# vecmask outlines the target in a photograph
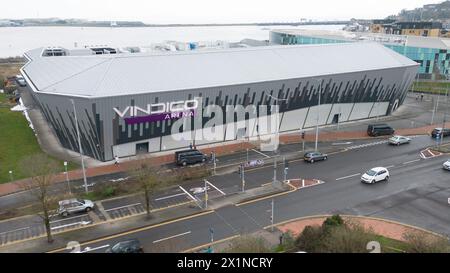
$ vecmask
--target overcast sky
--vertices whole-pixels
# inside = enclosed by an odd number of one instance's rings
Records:
[[[412,9],[426,4],[439,3],[439,0],[297,0],[173,0],[61,0],[15,0],[8,5],[4,4],[0,9],[0,18],[46,18],[50,17],[69,18],[77,18],[93,20],[129,20],[142,21],[146,23],[227,23],[250,22],[268,22],[275,21],[282,22],[299,21],[300,18],[329,20],[357,18],[366,19],[383,18],[392,14],[396,14],[403,9]]]

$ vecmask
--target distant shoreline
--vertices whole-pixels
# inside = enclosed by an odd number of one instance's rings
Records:
[[[159,27],[197,27],[226,26],[284,26],[295,26],[318,25],[345,25],[351,22],[349,21],[328,21],[324,22],[304,22],[282,23],[250,23],[210,24],[141,24],[132,24],[116,25],[112,26],[108,24],[101,23],[97,24],[93,23],[94,24],[44,24],[26,25],[16,26],[0,25],[0,28],[5,27],[12,28],[35,27],[94,27],[117,28],[128,28],[132,27],[136,28]]]

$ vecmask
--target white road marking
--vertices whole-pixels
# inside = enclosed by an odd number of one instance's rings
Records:
[[[194,197],[195,196],[193,196],[187,191],[182,187],[180,186],[178,187],[187,195],[192,199],[197,202],[198,200],[199,202],[199,199]]]
[[[191,231],[189,231],[175,235],[164,238],[157,240],[153,241],[153,243],[157,243],[163,241],[171,239],[182,236],[186,235],[191,233]]]
[[[348,178],[350,178],[356,176],[361,175],[361,173],[355,173],[357,174],[353,174],[348,176],[337,178],[336,181],[341,180]]]
[[[51,224],[54,223],[68,220],[76,218],[85,217],[83,216],[88,216],[88,214],[83,214],[81,215],[68,218],[64,218],[59,220],[52,221],[50,222]]]
[[[140,202],[138,203],[132,204],[119,207],[107,209],[103,211],[108,211],[120,209],[128,207],[140,205],[141,204]]]
[[[51,230],[55,230],[56,229],[68,227],[73,226],[80,224],[82,225],[86,225],[91,223],[91,221],[83,221],[81,222],[77,222],[64,225],[53,227],[51,227]]]
[[[208,181],[205,182],[214,188],[222,194],[223,195],[227,195],[225,193],[214,185]]]
[[[353,143],[351,142],[342,142],[338,143],[332,143],[332,145],[348,145]]]
[[[402,163],[404,165],[412,163],[419,161],[421,160],[419,159],[415,159],[417,160],[413,160]]]
[[[2,232],[0,234],[1,235],[9,233],[18,231],[23,230],[25,230],[30,228],[32,227],[23,227],[25,228],[21,228],[13,230]]]
[[[257,150],[253,149],[251,150],[253,151],[264,156],[268,158],[269,158],[271,157]]]
[[[395,165],[391,165],[386,167],[387,169],[395,167]]]
[[[105,245],[97,247],[92,248],[88,247],[85,248],[84,251],[76,252],[79,253],[86,253],[88,252],[97,250],[109,247],[110,245],[108,244],[106,245]]]
[[[184,191],[183,193],[176,194],[172,195],[159,198],[153,199],[156,201],[158,201],[171,198],[178,196],[185,195]]]

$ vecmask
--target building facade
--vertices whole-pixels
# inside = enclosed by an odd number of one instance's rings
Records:
[[[324,31],[313,33],[315,31],[275,30],[270,32],[270,42],[273,44],[292,45],[299,44],[323,44],[342,43],[366,41],[368,40],[378,42],[400,54],[401,54],[420,64],[418,73],[420,78],[427,79],[435,79],[437,75],[448,75],[450,68],[450,39],[418,37],[410,36],[388,35],[379,34],[375,35],[368,33],[355,33],[350,34],[343,32],[328,32]]]
[[[235,49],[147,54],[142,53],[90,55],[43,56],[44,49],[38,49],[27,52],[28,62],[21,71],[42,111],[63,146],[74,151],[79,151],[74,110],[76,111],[83,154],[102,161],[112,160],[115,155],[120,157],[133,156],[140,152],[149,153],[174,150],[188,147],[193,143],[197,146],[244,139],[256,139],[268,133],[264,129],[268,118],[277,117],[276,132],[292,132],[316,126],[389,115],[403,103],[408,89],[416,75],[418,64],[376,43],[346,43],[342,44],[300,46],[275,46]],[[236,112],[238,107],[246,109],[243,115]],[[204,137],[213,134],[213,138]]]

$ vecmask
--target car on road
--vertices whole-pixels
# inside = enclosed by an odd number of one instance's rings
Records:
[[[373,136],[390,135],[394,134],[395,130],[390,126],[386,124],[372,124],[368,125],[367,133],[369,136]]]
[[[204,162],[206,162],[208,158],[207,155],[206,155],[195,149],[191,149],[187,150],[179,151],[175,152],[175,161],[177,165],[180,165],[185,166],[189,164],[194,164]]]
[[[450,128],[436,128],[431,132],[431,136],[434,138],[437,138],[438,136],[441,137],[441,136],[443,137],[450,136]]]
[[[92,201],[88,200],[77,199],[73,199],[63,200],[58,202],[59,206],[58,210],[58,214],[64,217],[68,216],[70,214],[80,212],[88,212],[94,209],[95,204]]]
[[[23,76],[19,75],[17,75],[16,78],[16,82],[17,82],[19,86],[23,87],[26,86],[26,82]]]
[[[443,163],[443,167],[445,170],[449,170],[450,172],[450,159],[447,160],[447,161]]]
[[[389,179],[389,172],[386,168],[382,167],[376,167],[374,168],[373,168],[364,173],[361,177],[361,182],[366,183],[372,184],[378,182],[382,181],[386,181],[386,183]]]
[[[110,248],[106,249],[105,253],[143,253],[144,251],[138,239],[132,239],[128,240],[119,242]]]
[[[304,154],[304,161],[311,163],[313,163],[317,161],[326,160],[327,160],[328,156],[329,155],[316,151],[318,152],[308,152]]]
[[[408,144],[411,142],[411,139],[407,137],[403,136],[400,136],[396,135],[398,136],[394,136],[390,138],[389,137],[388,143],[394,145]]]

